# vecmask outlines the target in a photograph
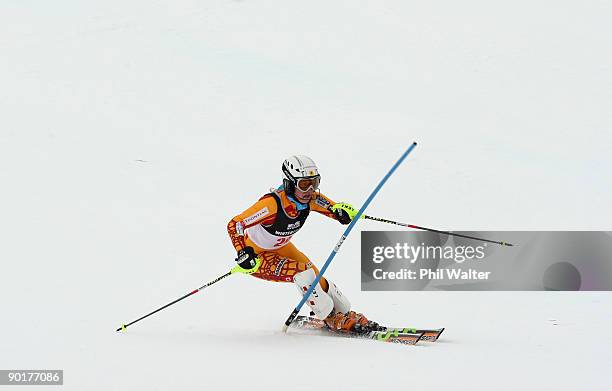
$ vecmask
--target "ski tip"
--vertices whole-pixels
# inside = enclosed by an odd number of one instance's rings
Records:
[[[288,326],[285,324],[283,324],[282,328],[282,332],[285,333],[287,333],[288,329]]]
[[[116,332],[120,332],[120,331],[122,332],[126,330],[126,326],[124,325],[123,325],[117,329]]]
[[[419,336],[414,343],[415,345],[420,341],[424,334],[425,333],[418,333],[420,334]]]

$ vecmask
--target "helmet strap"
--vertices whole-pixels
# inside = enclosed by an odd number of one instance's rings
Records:
[[[283,184],[285,192],[288,195],[294,196],[295,192],[295,185],[289,180],[285,178],[283,180]]]

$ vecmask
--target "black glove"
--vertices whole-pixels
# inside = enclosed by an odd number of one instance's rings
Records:
[[[251,269],[255,267],[257,263],[257,255],[252,247],[248,246],[237,252],[237,256],[235,260],[243,269],[247,270]]]
[[[341,224],[346,225],[350,223],[351,222],[351,218],[348,213],[344,210],[340,208],[334,210],[334,214],[336,218]]]

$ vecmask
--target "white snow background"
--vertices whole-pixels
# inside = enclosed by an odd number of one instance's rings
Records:
[[[612,294],[603,292],[360,292],[359,230],[395,230],[375,222],[360,221],[326,273],[351,300],[355,309],[384,324],[448,328],[438,343],[409,346],[281,333],[281,325],[299,300],[295,287],[235,275],[129,328],[125,334],[114,329],[229,271],[235,254],[226,233],[226,223],[280,181],[282,159],[291,154],[309,154],[320,166],[324,194],[360,206],[387,170],[413,140],[420,143],[375,199],[367,213],[419,225],[458,230],[611,230],[612,163],[612,3],[608,1],[326,1],[292,2],[276,0],[212,1],[79,1],[1,0],[0,9],[0,369],[65,369],[65,390],[184,390],[207,389],[282,390],[458,390],[603,390],[612,389]],[[315,214],[293,242],[321,267],[345,227]]]

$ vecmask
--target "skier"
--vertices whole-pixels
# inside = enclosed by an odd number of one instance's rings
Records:
[[[238,263],[240,272],[266,280],[280,282],[294,282],[302,295],[307,291],[314,281],[319,271],[306,256],[291,243],[291,239],[303,226],[310,212],[314,211],[336,220],[345,225],[350,223],[357,212],[350,204],[336,204],[318,191],[321,178],[316,165],[309,157],[299,155],[287,158],[282,164],[283,184],[276,189],[272,189],[254,204],[229,222],[227,228],[233,245],[237,252],[236,262]],[[351,305],[335,284],[322,277],[311,295],[307,303],[317,317],[324,320],[327,326],[333,330],[354,331],[367,331],[378,325],[361,314],[350,310]]]

